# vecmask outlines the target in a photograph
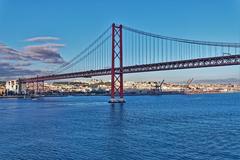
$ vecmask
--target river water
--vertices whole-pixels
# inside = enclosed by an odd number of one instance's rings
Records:
[[[102,159],[121,160],[136,159],[140,160],[177,159],[200,159],[204,160],[209,159],[228,159],[240,159],[240,94],[213,94],[211,95],[175,95],[153,96],[138,96],[126,97],[127,103],[122,105],[118,104],[112,105],[107,102],[110,97],[100,96],[58,97],[41,98],[37,100],[25,99],[0,99],[0,160],[8,159],[12,160],[19,159],[34,159],[38,160],[59,159],[94,159],[98,160]]]

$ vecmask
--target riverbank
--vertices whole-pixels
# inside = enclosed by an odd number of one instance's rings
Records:
[[[203,92],[205,93],[197,92],[166,92],[162,92],[160,93],[126,93],[123,95],[128,96],[155,96],[172,95],[199,95],[216,94],[225,94],[240,93],[240,92]],[[6,98],[9,99],[20,98],[24,98],[28,99],[29,98],[33,99],[33,98],[50,97],[59,97],[76,96],[110,96],[109,94],[105,94],[101,93],[102,94],[96,93],[81,94],[76,93],[74,94],[63,94],[45,95],[22,95],[4,96],[0,96],[0,100],[2,97],[2,99]]]
[[[6,98],[10,99],[21,98],[33,98],[46,97],[43,95],[37,95],[33,96],[32,94],[32,96],[22,95],[16,95],[12,96],[0,96],[0,98]]]

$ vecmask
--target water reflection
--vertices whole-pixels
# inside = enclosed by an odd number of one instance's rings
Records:
[[[127,132],[128,128],[126,123],[127,113],[126,115],[126,110],[124,104],[111,104],[110,111],[109,120],[109,124],[107,140],[107,144],[108,156],[112,158],[113,159],[121,159],[121,157],[126,157],[125,154],[127,155],[126,149],[127,150],[128,150],[128,146],[126,142],[127,138]]]

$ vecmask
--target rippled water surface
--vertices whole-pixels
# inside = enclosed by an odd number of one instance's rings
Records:
[[[35,100],[27,99],[0,99],[0,159],[40,159],[44,160],[53,159],[110,159],[117,160],[138,159],[142,160],[153,159],[200,159],[204,160],[209,159],[240,159],[240,94],[218,94],[214,95],[188,95],[148,96],[126,97],[127,103],[123,105],[117,104],[113,106],[107,103],[109,97],[52,97]]]

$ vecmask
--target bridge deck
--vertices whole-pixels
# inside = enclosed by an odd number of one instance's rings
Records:
[[[178,61],[164,62],[160,63],[148,64],[129,66],[125,66],[123,70],[123,73],[130,73],[145,72],[156,71],[173,70],[184,69],[197,68],[208,67],[225,66],[236,65],[240,65],[240,55],[232,55],[228,56],[223,56],[215,57],[203,58],[187,60]],[[91,77],[98,76],[111,75],[111,68],[107,69],[92,70],[77,72],[53,75],[43,76],[28,78],[21,79],[19,80],[23,83],[46,81],[64,79],[76,78],[85,77]],[[118,68],[115,70],[119,70]]]

